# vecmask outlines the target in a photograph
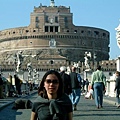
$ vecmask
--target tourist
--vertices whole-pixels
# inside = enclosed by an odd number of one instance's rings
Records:
[[[32,107],[31,120],[38,120],[36,119],[43,120],[72,120],[72,105],[71,101],[67,95],[63,93],[63,83],[62,79],[60,75],[57,71],[53,70],[49,70],[51,71],[46,72],[42,79],[42,80],[38,89],[38,96],[36,100],[34,102]]]
[[[92,78],[92,83],[91,81],[94,91],[95,103],[98,109],[103,107],[103,87],[106,86],[106,78],[104,74],[101,69],[101,66],[98,66],[96,71],[94,73],[93,71]]]
[[[16,91],[18,96],[22,94],[21,89],[21,81],[17,75],[15,73],[14,77],[15,81]]]
[[[94,92],[92,88],[91,87],[85,96],[86,99],[92,99],[90,100],[94,99],[93,95],[94,96],[93,94]]]
[[[70,76],[69,75],[65,73],[66,69],[66,67],[65,66],[61,66],[60,69],[60,74],[63,81],[64,90],[64,94],[65,92],[68,96],[69,95],[72,93],[71,83]]]
[[[86,92],[88,92],[88,90],[89,82],[87,78],[86,79],[85,83],[86,87]]]
[[[82,81],[80,74],[76,73],[76,67],[73,66],[71,69],[70,77],[71,79],[71,88],[72,86],[71,100],[73,105],[73,109],[74,111],[77,110],[77,105],[80,99],[81,93],[81,79]]]

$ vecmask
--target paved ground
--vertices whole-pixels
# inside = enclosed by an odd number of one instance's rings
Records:
[[[104,97],[103,108],[97,109],[96,105],[95,107],[95,102],[94,100],[86,99],[85,100],[84,96],[81,96],[81,98],[77,107],[77,111],[73,111],[73,120],[118,120],[120,117],[120,109],[118,109],[115,105],[116,98],[106,97]]]

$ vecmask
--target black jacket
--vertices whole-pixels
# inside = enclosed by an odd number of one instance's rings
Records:
[[[72,72],[70,74],[71,81],[71,85],[72,89],[82,88],[81,87],[81,83],[78,81],[77,74],[78,73]]]
[[[70,94],[72,92],[71,83],[70,76],[63,71],[63,72],[60,73],[61,77],[63,81],[64,87],[64,91],[66,94]]]

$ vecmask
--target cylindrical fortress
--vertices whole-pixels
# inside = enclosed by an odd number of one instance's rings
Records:
[[[21,27],[8,29],[0,31],[0,46],[1,60],[0,58],[1,63],[9,62],[14,54],[18,52],[18,51],[22,51],[24,56],[25,56],[24,60],[24,64],[27,64],[27,62],[31,61],[26,58],[31,55],[37,63],[41,60],[46,60],[43,58],[53,59],[53,55],[58,61],[62,57],[66,60],[70,61],[77,62],[79,61],[84,62],[84,55],[86,51],[91,52],[92,56],[92,61],[94,58],[94,54],[98,55],[96,61],[107,60],[109,59],[109,46],[110,36],[109,32],[103,29],[93,27],[81,26],[75,26],[73,23],[73,15],[70,11],[70,7],[60,6],[54,6],[54,4],[51,5],[53,6],[43,6],[41,5],[37,7],[34,7],[34,11],[31,13],[30,18],[30,25],[25,27]],[[44,61],[42,64],[46,64]],[[62,63],[59,64],[62,65]]]

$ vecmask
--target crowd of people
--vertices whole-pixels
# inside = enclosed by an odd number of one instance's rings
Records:
[[[29,94],[29,91],[32,91],[34,88],[34,84],[30,82],[29,83],[27,82],[24,84],[22,80],[21,80],[17,74],[14,74],[13,76],[10,74],[9,73],[7,80],[1,73],[0,75],[0,99],[3,99],[7,97],[19,97],[23,94]]]
[[[89,86],[89,80],[87,79],[83,81],[80,74],[76,72],[76,67],[72,66],[71,68],[71,72],[68,74],[66,74],[66,68],[67,67],[63,66],[60,68],[60,72],[53,70],[51,70],[45,73],[40,84],[38,88],[38,96],[34,102],[33,103],[31,115],[31,120],[35,120],[39,119],[42,120],[47,119],[51,120],[55,119],[57,120],[61,119],[66,120],[72,120],[72,117],[73,111],[77,110],[77,106],[79,101],[80,101],[81,93],[83,92],[87,93],[85,94],[85,98],[90,99],[94,99],[95,101],[95,105],[97,108],[98,109],[103,107],[103,97],[104,91],[106,87],[106,78],[104,74],[101,69],[101,66],[98,66],[95,72],[93,72],[91,79],[91,83]],[[119,94],[118,88],[120,91],[120,73],[116,72],[117,77],[118,76],[116,80],[116,85],[114,91],[117,91],[117,94],[118,108],[120,104],[119,97],[120,92]],[[87,97],[86,95],[89,93],[89,94]]]
[[[15,95],[18,96],[16,95],[21,95],[22,94],[21,89],[22,82],[16,74],[14,76],[14,80],[15,84],[13,85],[12,81],[13,83],[12,79],[13,79],[12,75],[9,75],[8,79],[6,79],[1,73],[0,76],[0,98],[3,99],[7,97],[11,97]]]
[[[95,101],[95,106],[99,109],[103,107],[103,96],[106,86],[106,78],[102,70],[101,71],[101,66],[98,66],[96,70],[96,71],[93,72],[91,77],[91,81],[89,81],[86,77],[86,80],[83,80],[83,79],[80,74],[81,73],[76,72],[77,68],[74,66],[71,67],[71,70],[69,74],[66,72],[66,68],[67,67],[63,66],[61,68],[60,66],[60,71],[52,70],[47,71],[44,75],[38,87],[38,96],[34,102],[33,101],[31,116],[31,120],[35,120],[39,119],[42,120],[46,119],[53,120],[61,120],[59,119],[68,120],[72,120],[72,114],[74,113],[72,112],[77,110],[77,106],[80,100],[81,94],[84,93],[86,99],[94,99]],[[120,106],[120,101],[119,97],[120,93],[120,72],[116,71],[116,82],[114,92],[116,92],[117,107],[119,108]],[[21,95],[21,85],[19,77],[16,75],[14,75],[15,83],[17,94]],[[4,83],[3,84],[1,73],[0,75],[0,98],[2,98],[2,92],[1,92],[3,88],[2,87]],[[13,76],[10,76],[10,82]]]

